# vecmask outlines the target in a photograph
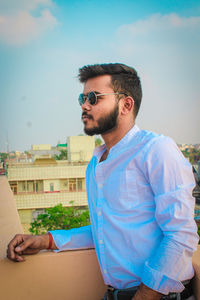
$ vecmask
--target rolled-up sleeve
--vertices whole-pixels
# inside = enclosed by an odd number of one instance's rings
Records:
[[[197,226],[194,220],[194,208],[195,202],[192,193],[195,183],[191,165],[184,157],[174,142],[169,138],[163,137],[151,144],[151,151],[148,151],[145,161],[146,176],[148,177],[154,195],[156,208],[155,213],[155,217],[158,224],[163,233],[163,239],[153,255],[145,263],[142,278],[142,282],[149,287],[164,294],[171,292],[178,292],[183,291],[184,287],[181,281],[189,278],[184,278],[185,273],[193,275],[192,260],[193,253],[196,249],[198,242]]]
[[[52,235],[55,243],[58,249],[54,251],[56,252],[67,250],[84,249],[90,248],[94,248],[94,246],[92,234],[91,229],[91,225],[87,225],[89,226],[85,226],[68,230],[59,230],[49,231]]]

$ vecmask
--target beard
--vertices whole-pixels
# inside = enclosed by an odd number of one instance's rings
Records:
[[[112,111],[106,116],[102,117],[97,120],[98,125],[92,128],[88,128],[84,127],[84,131],[87,135],[91,136],[101,134],[103,134],[110,131],[116,127],[118,118],[119,110],[118,105],[116,105]],[[93,117],[88,115],[89,119],[93,119]],[[83,115],[87,115],[87,113],[83,113]]]

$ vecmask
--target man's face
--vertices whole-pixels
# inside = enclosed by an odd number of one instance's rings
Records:
[[[117,125],[118,116],[119,112],[118,102],[116,100],[116,95],[106,95],[102,96],[98,96],[96,105],[90,105],[87,99],[82,106],[82,120],[84,124],[84,130],[87,135],[103,134],[113,130]],[[86,95],[93,90],[96,94],[113,93],[114,92],[111,86],[111,76],[109,75],[97,76],[99,77],[89,79],[85,84],[83,93]]]

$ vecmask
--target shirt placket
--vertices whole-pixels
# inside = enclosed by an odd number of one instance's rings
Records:
[[[104,163],[101,163],[96,166],[96,170],[97,188],[98,192],[97,211],[97,217],[98,237],[98,242],[99,252],[101,263],[101,270],[106,284],[110,284],[110,282],[108,278],[108,273],[106,261],[105,250],[104,236],[103,231],[104,233],[103,226],[103,215],[102,208],[104,200],[104,195],[103,191],[105,178],[106,175],[104,171]]]

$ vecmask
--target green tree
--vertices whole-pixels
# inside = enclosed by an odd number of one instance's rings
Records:
[[[71,202],[72,206],[70,207],[63,207],[61,203],[53,207],[45,209],[45,213],[38,216],[37,219],[30,224],[31,226],[29,230],[32,234],[43,234],[50,230],[78,228],[78,227],[85,226],[90,224],[88,208],[81,209],[78,207],[73,206],[73,202]]]
[[[60,150],[60,154],[59,155],[55,155],[54,158],[57,160],[67,160],[68,159],[68,155],[67,150]]]
[[[200,223],[196,225],[198,226],[198,231],[199,239],[200,237]],[[200,239],[199,240],[199,245],[200,243]]]
[[[182,152],[187,159],[188,157],[191,164],[196,164],[200,159],[200,151],[196,149],[185,149],[187,150],[183,150]]]
[[[0,162],[4,162],[6,158],[7,160],[8,157],[8,153],[2,152],[0,152]]]
[[[95,141],[95,147],[102,145],[102,140],[100,138],[96,138]]]

